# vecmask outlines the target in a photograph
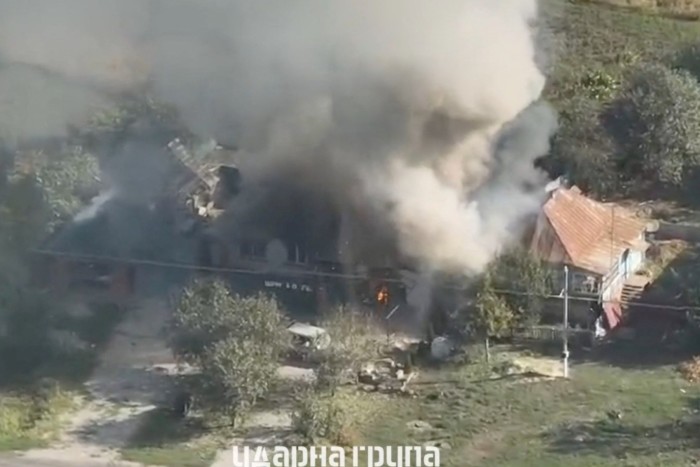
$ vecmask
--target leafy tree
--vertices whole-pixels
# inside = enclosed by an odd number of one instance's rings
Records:
[[[268,392],[274,379],[277,364],[282,352],[287,348],[289,338],[282,313],[274,299],[261,295],[250,297],[242,297],[232,294],[224,282],[220,280],[197,280],[185,288],[175,310],[171,341],[171,346],[176,354],[201,367],[203,383],[201,396],[210,406],[220,408],[235,421],[237,417],[242,415],[261,397]]]
[[[187,135],[187,130],[182,126],[175,109],[147,96],[140,95],[133,98],[124,100],[114,107],[101,110],[93,115],[89,123],[85,128],[74,129],[74,137],[82,144],[92,149],[96,149],[103,157],[108,158],[115,154],[115,149],[119,148],[125,140],[134,136],[139,137],[142,131],[152,134],[157,133],[162,136],[172,133],[172,137]]]
[[[91,196],[99,191],[95,188],[99,182],[100,172],[97,158],[91,154],[83,152],[81,148],[73,148],[70,152],[59,157],[51,158],[38,166],[36,173],[37,181],[42,190],[52,216],[51,221],[53,225],[71,220],[85,205]]]
[[[321,360],[316,372],[317,380],[322,387],[328,387],[333,391],[341,379],[343,373],[350,371],[356,375],[362,364],[381,355],[383,337],[377,332],[377,327],[370,317],[360,313],[344,307],[339,307],[321,320],[320,326],[327,331],[331,340],[328,348],[321,352]]]
[[[217,342],[207,349],[201,359],[202,372],[205,377],[205,396],[211,401],[211,405],[228,415],[235,422],[236,418],[242,415],[270,390],[271,385],[275,379],[278,362],[278,356],[274,350],[274,346],[268,346],[252,337],[245,338],[229,337]]]
[[[502,337],[518,326],[527,326],[535,324],[539,321],[545,297],[552,293],[552,275],[548,266],[523,249],[515,248],[505,252],[492,262],[482,276],[476,286],[476,300],[475,305],[462,320],[466,333],[484,339],[487,351],[487,358],[489,357],[488,346],[490,337]]]
[[[356,405],[353,400],[340,393],[334,394],[306,390],[300,394],[298,407],[292,414],[292,426],[295,432],[300,435],[310,444],[319,444],[328,443],[341,446],[353,446],[361,443],[358,427],[366,416],[368,408],[361,405]]]
[[[490,266],[481,289],[488,296],[494,289],[496,293],[501,290],[510,292],[502,294],[502,298],[514,314],[515,324],[528,325],[534,324],[539,321],[544,298],[552,292],[552,274],[547,264],[535,257],[525,250],[517,248],[507,251],[497,258]]]
[[[174,312],[173,332],[171,338],[171,345],[177,354],[196,361],[202,356],[207,347],[229,337],[252,339],[272,349],[278,354],[285,349],[289,341],[282,313],[275,299],[260,294],[252,297],[242,297],[232,294],[224,282],[217,280],[196,280],[184,290]]]
[[[43,223],[44,229],[36,228],[41,237],[61,224],[71,220],[99,190],[100,170],[97,158],[91,154],[85,152],[79,147],[72,147],[67,150],[57,153],[50,153],[42,151],[30,151],[18,154],[10,178],[10,182],[7,188],[7,203],[11,204],[16,215],[20,217],[31,217],[30,226],[37,226]],[[18,224],[22,226],[27,225],[26,219],[18,219]]]
[[[635,67],[620,95],[610,106],[604,116],[606,127],[611,133],[618,146],[620,154],[618,167],[628,179],[644,179],[663,185],[680,186],[695,170],[700,162],[700,87],[696,79],[686,72],[673,70],[658,64]]]
[[[227,286],[221,281],[197,280],[184,289],[176,305],[173,318],[173,327],[171,335],[171,346],[176,354],[184,357],[188,360],[196,361],[203,356],[207,346],[215,343],[233,334],[235,330],[235,302]]]
[[[494,289],[490,273],[487,272],[483,280],[480,292],[478,294],[475,309],[471,316],[471,319],[468,325],[470,334],[479,336],[484,339],[487,360],[490,360],[489,341],[490,337],[502,337],[512,329],[516,322],[516,315],[503,296],[498,294]]]
[[[603,107],[601,103],[587,97],[578,97],[570,100],[567,105],[560,113],[560,127],[552,142],[552,146],[549,157],[543,159],[542,164],[547,171],[554,176],[565,175],[573,182],[585,190],[600,195],[607,195],[615,192],[620,189],[620,184],[616,166],[613,143],[603,126],[600,117]]]
[[[83,137],[111,133],[119,134],[125,131],[132,125],[141,119],[147,119],[154,122],[158,122],[166,126],[176,125],[178,121],[177,111],[171,106],[167,105],[148,96],[140,96],[140,98],[129,99],[121,101],[119,104],[113,107],[103,109],[93,115],[88,125],[80,130]]]

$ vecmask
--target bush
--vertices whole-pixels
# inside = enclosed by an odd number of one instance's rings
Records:
[[[681,186],[695,171],[700,163],[700,87],[696,79],[687,72],[654,64],[637,67],[631,73],[627,84],[618,97],[609,107],[604,116],[606,127],[611,133],[619,148],[620,157],[618,166],[627,179],[648,179],[660,185]]]
[[[506,335],[514,326],[516,321],[515,315],[503,297],[494,292],[488,284],[479,294],[477,298],[476,308],[469,323],[470,333],[487,337],[500,337]]]
[[[196,388],[206,408],[211,407],[223,412],[234,421],[241,416],[263,396],[268,393],[275,378],[279,358],[288,347],[290,338],[282,312],[274,299],[263,295],[244,297],[232,294],[226,285],[220,280],[197,280],[185,289],[176,307],[170,342],[175,354],[202,368],[202,384]]]
[[[275,379],[278,361],[277,356],[270,347],[253,339],[242,339],[231,337],[215,344],[206,351],[201,361],[202,367],[202,373],[204,377],[205,395],[212,406],[225,413],[234,421],[241,416],[263,396],[268,393]]]
[[[487,274],[490,285],[495,291],[504,290],[512,291],[517,293],[500,294],[504,302],[513,312],[514,324],[523,325],[539,324],[544,297],[552,293],[553,289],[553,279],[550,267],[544,262],[525,250],[516,248],[506,251],[495,260],[489,267]]]
[[[560,113],[560,127],[553,139],[550,155],[540,163],[553,176],[563,175],[587,192],[603,195],[614,193],[620,189],[617,171],[616,160],[612,155],[614,151],[612,140],[601,123],[600,116],[604,106],[599,102],[585,96],[571,99]]]
[[[387,337],[380,330],[380,324],[375,321],[373,317],[344,307],[340,307],[324,316],[319,325],[327,331],[331,339],[330,346],[335,352],[338,358],[342,358],[351,365],[356,365],[377,357],[381,354]]]
[[[292,425],[295,432],[303,437],[310,444],[319,444],[325,441],[333,445],[350,446],[360,443],[358,425],[362,408],[353,404],[352,398],[339,394],[318,393],[308,390],[301,396],[297,410],[292,414]]]
[[[34,446],[42,446],[59,432],[61,414],[73,406],[73,400],[71,394],[62,391],[55,381],[45,380],[21,394],[12,394],[0,396],[0,450],[8,450]]]
[[[340,307],[326,315],[319,325],[327,331],[331,339],[329,347],[319,353],[319,365],[316,371],[317,382],[321,388],[335,388],[341,381],[343,374],[350,372],[356,375],[363,363],[379,357],[381,355],[386,337],[378,331],[378,325],[371,317],[344,307]]]
[[[345,374],[352,371],[352,368],[348,368],[349,362],[339,351],[332,347],[320,353],[319,363],[315,370],[316,382],[317,388],[321,390],[330,390],[332,393],[341,383]]]
[[[170,342],[175,353],[195,363],[199,360],[208,347],[222,340],[232,337],[253,339],[279,354],[289,346],[289,336],[286,331],[285,320],[277,302],[272,298],[261,294],[251,297],[242,297],[231,293],[226,284],[219,280],[197,280],[185,289],[176,306],[174,316]]]

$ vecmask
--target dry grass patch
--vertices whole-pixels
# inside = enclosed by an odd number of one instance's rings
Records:
[[[56,385],[38,388],[33,395],[24,391],[20,393],[11,393],[0,395],[0,451],[21,450],[45,446],[58,436],[64,420],[64,415],[76,406],[76,400],[73,394],[63,390]]]
[[[700,17],[700,1],[696,0],[583,0],[587,3],[592,3],[610,5],[617,7],[634,9],[674,18],[690,20],[698,20]]]
[[[169,409],[155,409],[148,413],[140,427],[133,435],[121,453],[124,460],[150,465],[161,465],[171,467],[206,467],[212,464],[218,445],[217,433],[212,432],[197,419],[185,420],[177,418]]]
[[[534,374],[541,377],[550,378],[563,377],[563,365],[561,360],[553,358],[541,357],[519,356],[513,359],[513,363],[523,370],[521,372],[528,374]]]

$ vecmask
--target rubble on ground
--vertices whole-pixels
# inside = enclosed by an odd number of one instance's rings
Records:
[[[404,363],[398,362],[391,358],[385,358],[374,361],[365,363],[358,373],[357,378],[358,382],[363,385],[362,389],[366,391],[397,392],[407,396],[415,396],[415,392],[408,389],[408,384],[416,377],[417,373],[414,369]]]
[[[690,382],[696,382],[700,381],[700,357],[697,356],[689,361],[682,363],[679,368],[680,372],[685,379]]]

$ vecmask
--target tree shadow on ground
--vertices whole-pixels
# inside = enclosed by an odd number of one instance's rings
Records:
[[[172,410],[163,408],[157,408],[143,414],[142,422],[138,429],[133,435],[129,441],[129,447],[133,448],[154,447],[166,447],[170,445],[184,443],[195,439],[200,436],[208,430],[206,425],[202,419],[194,418],[179,418]]]
[[[90,376],[98,365],[100,355],[107,345],[114,330],[125,316],[126,310],[111,302],[94,300],[86,303],[85,308],[90,311],[84,316],[74,316],[62,310],[34,320],[24,325],[32,328],[32,333],[21,334],[0,346],[0,389],[19,387],[31,387],[48,379],[54,380],[70,388],[79,388]],[[71,338],[58,344],[53,333],[60,333],[62,338]],[[67,308],[71,304],[68,300],[64,303],[52,297],[61,306]]]
[[[206,433],[208,429],[203,420],[199,418],[180,418],[169,408],[155,408],[144,412],[136,413],[106,421],[96,421],[83,427],[72,435],[84,442],[109,448],[120,448],[123,443],[128,448],[165,448],[194,440]]]
[[[569,345],[570,361],[572,365],[588,363],[604,364],[623,369],[651,369],[671,365],[676,365],[698,354],[700,346],[694,343],[692,330],[675,327],[664,328],[653,324],[631,326],[633,336],[615,333],[591,346]],[[553,358],[562,358],[562,342],[514,342],[511,348],[516,351],[524,353]]]
[[[700,438],[698,434],[700,427],[700,420],[682,419],[654,426],[649,426],[629,424],[622,420],[611,420],[605,419],[556,427],[543,435],[545,439],[549,444],[549,449],[555,453],[573,455],[592,455],[621,458],[631,455],[657,455],[667,452],[695,450],[700,448]]]
[[[267,411],[272,410],[279,411],[290,410],[296,407],[303,390],[312,387],[312,383],[307,381],[299,380],[300,381],[278,380],[268,395],[258,400],[255,406],[255,410],[260,411]]]
[[[102,374],[95,374],[87,384],[88,389],[93,396],[119,405],[169,405],[178,389],[178,385],[182,385],[183,378],[178,376],[161,372],[156,368],[121,368]]]

